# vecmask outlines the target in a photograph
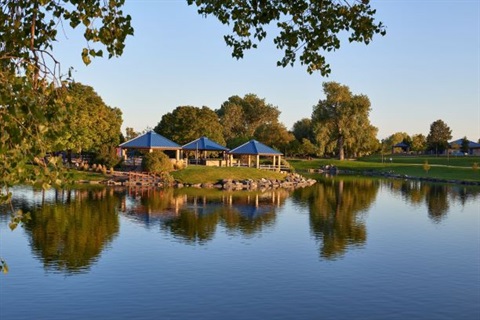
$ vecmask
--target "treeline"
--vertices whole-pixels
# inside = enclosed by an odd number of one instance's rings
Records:
[[[312,117],[308,119],[302,119],[294,123],[292,130],[288,130],[284,124],[279,121],[280,112],[278,108],[268,103],[254,94],[248,94],[242,97],[236,95],[228,98],[219,108],[214,110],[208,107],[180,106],[176,108],[171,112],[164,115],[155,127],[154,131],[182,145],[205,135],[213,140],[230,148],[234,148],[251,139],[255,139],[280,151],[289,156],[307,157],[312,156],[336,156],[340,158],[366,155],[380,149],[380,142],[376,139],[377,128],[371,125],[369,120],[370,102],[366,95],[353,95],[348,87],[334,82],[325,82],[324,87],[326,98],[313,107]],[[126,139],[129,140],[140,134],[131,128],[126,129]]]
[[[279,119],[280,113],[279,108],[254,94],[248,94],[243,97],[235,95],[230,97],[215,110],[208,107],[182,106],[177,107],[171,112],[164,114],[153,130],[181,145],[204,136],[230,148],[234,148],[250,140],[255,139],[280,151],[290,157],[334,157],[339,159],[359,157],[379,152],[390,152],[395,145],[401,143],[410,151],[420,153],[428,151],[435,153],[443,153],[448,147],[448,141],[452,138],[450,128],[440,119],[431,124],[429,135],[416,134],[411,136],[403,132],[398,132],[381,141],[377,139],[378,129],[370,123],[369,116],[371,108],[368,96],[352,94],[348,87],[335,82],[325,82],[323,86],[325,98],[320,100],[312,109],[312,117],[296,121],[290,131]],[[132,139],[139,134],[132,128],[127,128],[125,137],[121,132],[122,116],[120,109],[107,106],[93,88],[73,81],[67,87],[67,91],[61,96],[66,107],[61,121],[57,122],[57,128],[61,135],[48,142],[51,152],[65,151],[69,161],[71,153],[88,153],[95,163],[115,166],[119,161],[115,150],[121,142]]]
[[[291,157],[334,157],[339,159],[360,157],[374,153],[391,152],[394,146],[402,142],[405,150],[421,153],[425,152],[442,153],[448,148],[448,142],[452,137],[450,128],[440,119],[431,124],[429,135],[417,134],[411,136],[403,132],[398,132],[381,141],[377,137],[378,129],[370,123],[369,115],[371,110],[370,102],[367,96],[353,94],[347,86],[334,82],[324,82],[323,87],[325,97],[312,107],[312,116],[296,121],[290,131],[279,119],[280,110],[254,94],[248,94],[242,97],[236,95],[228,98],[219,108],[214,110],[208,107],[180,106],[163,116],[155,127],[154,131],[182,145],[203,136],[207,137],[230,148],[234,148],[251,139],[255,139],[276,149]],[[131,128],[126,129],[126,139],[130,140],[140,133]],[[468,149],[468,142],[465,136],[466,145]]]

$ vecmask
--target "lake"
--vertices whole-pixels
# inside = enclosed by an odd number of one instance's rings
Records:
[[[31,219],[13,231],[8,228],[9,218],[5,213],[0,216],[0,256],[8,262],[9,273],[0,276],[0,319],[353,319],[480,319],[480,188],[457,185],[428,184],[415,181],[369,179],[354,177],[324,178],[313,186],[293,191],[236,192],[196,189],[87,188],[65,191],[41,191],[30,188],[15,188],[14,207],[31,213]]]

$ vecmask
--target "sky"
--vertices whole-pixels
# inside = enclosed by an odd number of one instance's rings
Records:
[[[72,65],[74,80],[93,87],[108,106],[121,108],[123,115],[123,128],[131,127],[140,132],[156,126],[164,114],[171,112],[177,107],[186,105],[216,109],[231,96],[253,93],[281,111],[280,120],[289,130],[297,120],[311,117],[313,106],[326,97],[321,86],[326,81],[335,81],[349,87],[353,94],[365,94],[371,101],[370,123],[378,128],[377,138],[383,139],[397,132],[428,135],[432,122],[442,119],[452,131],[452,140],[465,137],[474,141],[480,140],[480,0],[373,0],[370,5],[377,10],[376,19],[386,25],[387,36],[375,36],[370,45],[343,42],[340,49],[325,55],[332,71],[328,77],[308,73],[305,66],[297,63],[292,67],[277,67],[276,63],[283,55],[273,44],[274,29],[260,44],[258,49],[248,50],[242,60],[231,58],[231,50],[224,42],[223,37],[230,29],[213,18],[200,16],[194,6],[188,6],[185,0],[127,0],[123,11],[131,15],[135,34],[127,39],[124,54],[118,58],[95,58],[89,66],[83,65],[80,53],[86,42],[73,30],[63,30],[55,47],[55,54],[64,72]]]

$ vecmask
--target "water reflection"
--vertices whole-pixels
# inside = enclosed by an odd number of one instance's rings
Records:
[[[155,225],[159,225],[161,230],[171,235],[176,239],[189,244],[204,244],[212,239],[219,225],[225,228],[229,234],[252,235],[274,225],[277,209],[283,206],[289,192],[285,190],[273,190],[266,192],[230,192],[215,190],[183,189],[158,190],[157,189],[128,189],[122,202],[122,209],[125,215],[135,220],[143,223],[150,228]]]
[[[14,207],[31,212],[32,219],[24,225],[34,256],[41,260],[46,271],[70,274],[88,271],[118,234],[120,229],[119,213],[129,222],[137,224],[146,229],[158,230],[166,236],[167,241],[176,241],[190,245],[204,245],[213,240],[220,231],[230,236],[252,237],[275,228],[277,221],[277,214],[290,197],[293,207],[304,207],[308,213],[311,234],[319,246],[319,254],[322,259],[334,260],[342,257],[349,250],[363,247],[367,241],[367,233],[364,216],[376,199],[379,189],[388,190],[394,196],[400,195],[405,203],[414,206],[425,206],[432,223],[437,223],[446,217],[451,207],[479,200],[480,188],[452,185],[431,184],[413,181],[366,179],[356,177],[338,178],[321,180],[314,186],[293,191],[277,190],[262,192],[229,192],[218,190],[188,189],[157,189],[145,188],[117,189],[109,188],[42,192],[24,188],[15,190]],[[8,223],[8,216],[1,210],[0,223]]]
[[[77,273],[87,271],[91,264],[99,258],[102,251],[115,237],[119,230],[119,220],[115,209],[118,205],[118,198],[113,195],[113,190],[102,189],[100,190],[80,190],[54,191],[55,196],[51,202],[45,201],[45,193],[41,193],[43,205],[22,209],[31,211],[31,220],[26,222],[25,228],[29,237],[33,252],[43,263],[46,270],[55,272],[70,273]]]
[[[315,239],[320,243],[320,257],[332,260],[339,258],[351,247],[360,247],[365,244],[367,235],[366,228],[361,218],[374,201],[376,197],[379,186],[379,181],[362,179],[356,180],[329,179],[323,183],[319,183],[310,188],[296,190],[293,194],[294,199],[300,204],[309,208],[310,226]]]
[[[435,223],[441,222],[447,215],[450,210],[450,207],[458,203],[463,206],[469,201],[476,201],[480,196],[480,188],[462,185],[442,184],[431,184],[413,180],[389,180],[382,183],[395,194],[400,194],[407,204],[415,206],[426,205],[427,211],[430,219]]]

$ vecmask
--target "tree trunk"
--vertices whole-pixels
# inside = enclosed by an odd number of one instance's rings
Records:
[[[340,136],[337,141],[337,145],[338,153],[339,160],[344,160],[344,137],[342,136]]]

